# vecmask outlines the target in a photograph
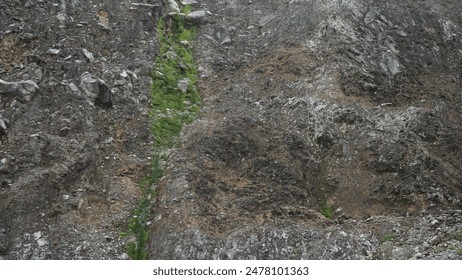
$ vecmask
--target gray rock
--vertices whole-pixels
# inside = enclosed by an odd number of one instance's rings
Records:
[[[181,4],[184,5],[191,5],[199,3],[195,0],[180,0]]]
[[[7,128],[8,120],[5,118],[0,114],[0,135],[5,134],[6,134]]]
[[[186,78],[187,79],[183,79],[179,80],[177,86],[179,90],[183,93],[187,93],[186,92],[189,86],[190,80]]]
[[[86,72],[82,74],[80,81],[80,86],[83,90],[84,92],[89,98],[94,99],[96,98],[97,94],[95,91],[94,85],[98,83],[98,79],[94,78],[93,75],[88,72]]]
[[[168,0],[168,3],[169,9],[171,12],[175,12],[180,13],[180,10],[178,5],[175,0]]]
[[[57,49],[51,48],[47,50],[47,54],[58,55],[60,53],[60,49]]]
[[[38,85],[34,82],[30,80],[21,81],[17,82],[7,82],[1,79],[0,80],[0,95],[5,95],[10,94],[18,98],[19,101],[26,102],[30,101],[33,97],[39,90]]]
[[[82,74],[81,78],[80,87],[89,99],[97,106],[104,108],[108,108],[112,107],[112,94],[111,90],[107,84],[103,80],[98,78],[87,72]]]
[[[75,93],[78,93],[80,91],[78,87],[72,82],[68,84],[69,88]]]
[[[216,32],[216,36],[221,45],[227,44],[231,43],[231,38],[228,30],[226,27],[222,27]]]
[[[200,11],[193,11],[185,15],[186,19],[193,21],[198,21],[205,20],[208,14],[207,11],[203,10],[198,10]]]
[[[28,0],[24,5],[24,7],[29,8],[30,8],[35,4],[30,0]]]
[[[67,20],[67,18],[65,14],[65,13],[60,12],[62,13],[59,13],[56,17],[58,20],[60,24],[58,27],[61,29],[65,28],[65,24]]]
[[[42,247],[48,244],[48,241],[45,239],[41,238],[36,240],[37,241],[37,245],[40,247]]]
[[[88,49],[83,48],[82,51],[82,52],[89,62],[93,62],[94,61],[94,57],[92,53],[87,50]]]
[[[274,15],[269,15],[265,16],[259,20],[259,23],[258,23],[260,27],[263,27],[276,18],[276,16]]]
[[[150,7],[151,8],[159,7],[158,3],[157,5],[155,4],[139,3],[131,3],[131,5],[136,6]]]

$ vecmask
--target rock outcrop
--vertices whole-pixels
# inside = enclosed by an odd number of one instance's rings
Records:
[[[179,148],[173,152],[166,175],[158,186],[158,196],[149,250],[151,258],[170,259],[407,259],[415,258],[458,259],[461,255],[460,221],[462,192],[461,129],[461,42],[462,22],[458,15],[462,8],[458,1],[343,1],[204,1],[199,2],[214,15],[204,24],[194,45],[202,79],[200,83],[203,104],[201,117],[186,129]]]
[[[203,0],[179,1],[143,0],[138,1],[18,0],[0,2],[0,259],[127,259],[126,244],[133,240],[122,237],[141,197],[139,185],[151,167],[156,138],[151,135],[150,103],[154,61],[160,47],[155,28],[161,15],[167,28],[179,16],[198,29],[196,41],[179,43],[194,49],[202,101],[199,117],[183,129],[176,147],[171,150],[164,175],[155,189],[157,197],[150,214],[148,257],[155,259],[460,259],[462,255],[462,128],[462,22],[460,1],[362,0],[271,0],[265,1]],[[179,79],[172,88],[185,93],[192,85],[192,79]],[[184,4],[192,4],[191,14],[182,9]]]
[[[147,6],[132,5],[130,1],[33,1],[1,1],[0,7],[0,257],[6,259],[126,259],[125,245],[129,240],[121,238],[120,234],[127,229],[127,225],[140,198],[139,184],[149,169],[152,145],[148,118],[152,64],[158,45],[154,32],[160,10],[159,1],[145,1]]]

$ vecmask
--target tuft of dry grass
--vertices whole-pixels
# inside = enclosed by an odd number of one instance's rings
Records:
[[[7,35],[0,39],[0,64],[6,71],[11,71],[13,65],[20,63],[24,59],[23,54],[25,49],[25,45],[20,39],[15,36],[11,35]]]

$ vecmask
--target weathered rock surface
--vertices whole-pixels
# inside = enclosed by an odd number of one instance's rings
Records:
[[[243,1],[232,0],[162,1],[81,1],[77,0],[21,1],[2,1],[0,10],[0,259],[128,259],[124,247],[129,240],[119,237],[139,200],[139,182],[148,171],[153,150],[148,117],[152,63],[159,46],[154,31],[160,14],[178,13],[182,3],[194,3],[189,23],[198,27],[198,36],[193,45],[201,79],[199,85],[203,99],[201,117],[183,130],[178,147],[172,151],[165,174],[157,188],[158,195],[150,224],[149,258],[161,259],[462,259],[462,151],[462,96],[461,92],[462,22],[460,1],[296,0]],[[177,87],[183,90],[190,81],[180,80]],[[323,208],[332,212],[328,219],[320,212]]]
[[[36,83],[30,80],[23,81],[17,82],[7,82],[0,79],[0,94],[4,97],[11,95],[15,97],[19,100],[26,102],[31,100],[31,99],[39,89]]]
[[[139,183],[149,170],[152,143],[148,118],[152,62],[158,47],[154,30],[160,11],[159,1],[143,1],[145,5],[137,6],[128,1],[1,1],[0,6],[0,247],[0,258],[8,259],[126,259],[125,246],[128,240],[120,238],[120,233],[127,230],[127,224],[139,199]]]
[[[212,14],[202,26],[194,44],[202,79],[200,83],[203,104],[201,117],[185,129],[180,146],[172,154],[166,175],[158,186],[158,199],[151,231],[150,257],[160,259],[364,259],[461,259],[462,156],[461,143],[462,136],[461,61],[462,5],[457,1],[346,1],[204,1],[200,5]],[[334,209],[333,218],[327,219],[321,213],[321,208]]]

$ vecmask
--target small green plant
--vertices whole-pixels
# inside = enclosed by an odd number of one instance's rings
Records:
[[[334,208],[330,206],[325,206],[323,207],[322,207],[320,211],[321,211],[321,212],[326,218],[331,219],[333,218],[334,214]]]
[[[143,190],[143,195],[140,201],[138,206],[135,210],[133,215],[129,222],[128,228],[128,232],[122,233],[121,232],[121,236],[127,237],[131,235],[135,237],[136,242],[132,242],[128,243],[126,248],[127,252],[131,259],[138,260],[142,260],[147,258],[147,253],[148,231],[146,227],[147,223],[149,219],[149,214],[151,202],[151,198],[155,197],[155,193],[151,187],[154,181],[154,172],[151,172],[150,176],[146,177],[142,182],[141,187]]]
[[[162,156],[163,155],[157,154],[154,158],[152,163],[152,167],[151,174],[150,182],[152,185],[156,185],[160,180],[162,177],[164,173],[164,169],[161,162]],[[166,159],[167,159],[167,157],[163,158]]]
[[[381,241],[382,243],[392,241],[394,241],[396,237],[393,233],[386,233],[381,239]]]
[[[451,245],[447,247],[449,248],[447,249],[454,251],[456,254],[461,255],[462,255],[462,249],[461,247],[457,247],[453,245]]]
[[[462,229],[459,229],[458,231],[448,236],[447,237],[448,242],[450,240],[462,242]],[[459,246],[451,245],[447,248],[455,252],[456,254],[461,255],[462,255],[462,248],[459,243]]]
[[[120,233],[119,231],[119,237],[122,238],[122,239],[127,237],[128,235],[129,237],[129,233],[125,231],[121,231]]]
[[[319,164],[318,173],[318,181],[316,187],[316,191],[318,198],[320,201],[320,211],[326,218],[331,219],[334,217],[334,207],[328,203],[327,199],[329,190],[328,177],[328,162],[325,156],[322,156]]]
[[[183,7],[181,12],[185,14],[187,14],[191,12],[192,10],[192,9],[191,5],[186,5]]]
[[[453,239],[457,240],[462,242],[462,230],[460,230],[454,234]]]

